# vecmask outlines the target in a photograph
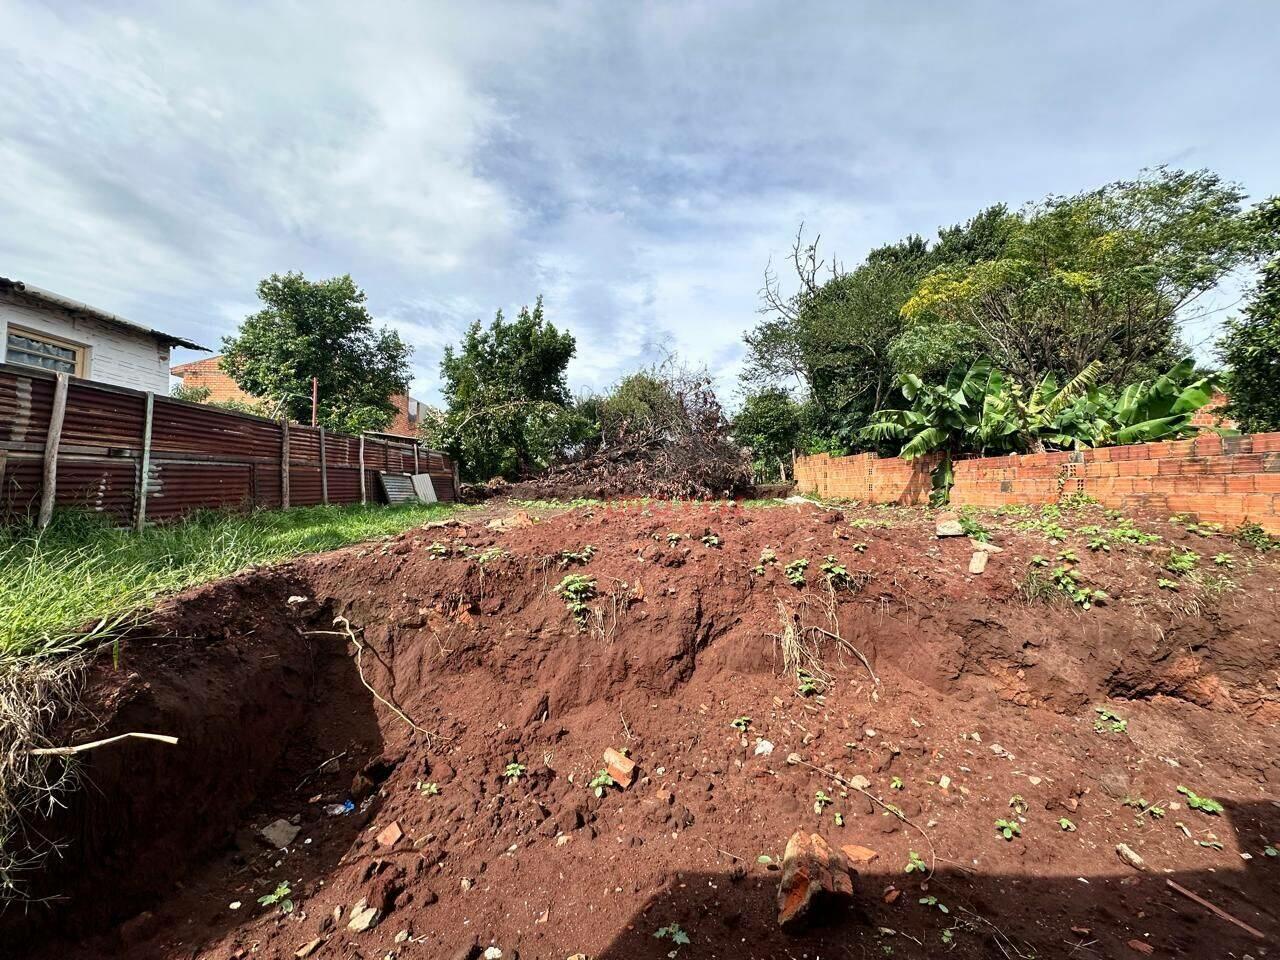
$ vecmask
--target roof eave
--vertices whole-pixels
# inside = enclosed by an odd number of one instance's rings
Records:
[[[119,316],[79,301],[74,300],[23,282],[0,277],[0,290],[12,290],[24,296],[60,307],[69,311],[80,313],[98,320],[148,335],[167,346],[180,346],[190,349],[206,352],[212,352],[209,348],[193,341],[138,324]]]

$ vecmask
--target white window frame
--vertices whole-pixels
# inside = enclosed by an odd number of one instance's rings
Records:
[[[64,349],[73,351],[75,355],[75,369],[72,375],[84,379],[88,373],[90,347],[86,345],[41,331],[10,323],[7,327],[5,335],[5,358],[7,362],[33,369],[55,372],[46,367],[23,363],[10,357],[9,337],[15,335]]]

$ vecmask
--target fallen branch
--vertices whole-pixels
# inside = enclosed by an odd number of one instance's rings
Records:
[[[29,749],[26,753],[32,756],[69,756],[85,752],[127,739],[134,738],[152,740],[175,746],[179,741],[177,737],[166,735],[138,732],[130,732],[99,740],[72,746],[41,748]]]
[[[1264,934],[1260,931],[1244,922],[1190,890],[1170,879],[1166,879],[1166,884],[1175,891],[1204,907],[1220,918],[1237,926],[1259,940],[1265,940]]]

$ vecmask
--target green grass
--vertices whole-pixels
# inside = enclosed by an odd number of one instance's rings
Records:
[[[100,516],[71,512],[59,514],[41,536],[29,527],[0,529],[0,664],[68,653],[111,635],[139,609],[151,605],[161,595],[232,574],[238,570],[393,534],[454,512],[456,506],[436,504],[390,508],[378,506],[314,507],[240,515],[209,513],[197,515],[185,522],[151,528],[139,533],[111,528]]]

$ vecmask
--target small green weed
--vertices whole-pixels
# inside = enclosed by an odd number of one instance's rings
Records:
[[[606,789],[616,786],[616,782],[606,769],[600,769],[589,782],[588,786],[594,793],[596,797],[602,797]]]
[[[749,728],[752,718],[748,716],[741,716],[731,721],[730,725],[741,732],[745,733]]]
[[[806,558],[799,558],[787,564],[784,569],[784,574],[790,583],[798,587],[803,587],[805,583],[805,573],[810,561]]]
[[[904,868],[904,873],[909,874],[916,872],[924,874],[928,872],[928,867],[916,851],[912,850],[909,853],[909,859]]]
[[[596,580],[583,574],[569,574],[553,589],[563,600],[566,607],[580,625],[584,627],[590,610],[589,601],[596,596]]]
[[[506,765],[503,772],[503,777],[511,783],[517,782],[525,776],[527,768],[524,764],[517,762],[511,762]]]
[[[852,580],[846,567],[833,555],[825,555],[820,568],[828,582],[833,588],[847,587],[852,586]]]
[[[815,795],[814,810],[816,814],[821,814],[826,806],[834,802],[833,798],[829,797],[823,790],[818,790]]]
[[[902,791],[905,787],[904,781],[898,776],[893,776],[890,783],[890,788],[897,791]]]
[[[821,687],[817,679],[807,671],[800,669],[797,673],[798,686],[797,691],[802,697],[808,697],[820,693]]]
[[[579,551],[562,550],[559,555],[560,565],[564,567],[572,564],[585,565],[591,560],[597,551],[595,547],[589,544],[584,546]]]
[[[1212,561],[1215,565],[1229,569],[1234,567],[1234,559],[1231,553],[1219,553],[1213,556]]]
[[[1192,809],[1198,810],[1211,815],[1221,814],[1224,810],[1223,806],[1217,801],[1211,798],[1199,796],[1187,787],[1179,785],[1176,791],[1187,798],[1187,805]]]
[[[918,902],[922,905],[937,908],[942,914],[949,914],[949,908],[935,896],[929,895],[920,898]]]
[[[263,906],[279,906],[282,913],[287,914],[293,913],[294,905],[291,896],[291,887],[287,881],[281,881],[273,891],[259,898],[258,903]]]
[[[998,819],[994,821],[996,832],[1007,841],[1011,841],[1015,837],[1020,837],[1022,831],[1019,823],[1015,820]]]
[[[1280,548],[1280,539],[1267,534],[1257,522],[1248,522],[1240,526],[1236,531],[1234,539],[1243,546],[1249,547],[1259,552],[1266,552]]]
[[[761,553],[758,563],[751,571],[758,576],[764,576],[767,566],[776,564],[777,560],[776,553],[770,548],[766,547]]]
[[[1182,575],[1194,571],[1200,559],[1200,554],[1190,550],[1181,550],[1176,547],[1172,547],[1165,568],[1176,574]]]
[[[720,537],[708,529],[704,533],[700,539],[703,544],[709,548],[719,548],[723,545]]]
[[[1106,707],[1096,707],[1095,712],[1099,715],[1094,724],[1094,731],[1100,733],[1127,733],[1127,719],[1123,718]]]
[[[441,792],[438,782],[426,782],[419,780],[415,786],[416,791],[420,794],[427,797],[439,796]]]
[[[1180,586],[1178,582],[1163,577],[1157,579],[1157,586],[1161,589],[1177,592],[1180,590]]]
[[[1063,817],[1064,818],[1059,818],[1057,822],[1061,830],[1065,832],[1075,832],[1077,828],[1075,824],[1070,819]]]
[[[677,924],[673,922],[657,930],[654,935],[657,939],[668,939],[673,943],[677,945],[687,945],[691,943],[689,935]]]

